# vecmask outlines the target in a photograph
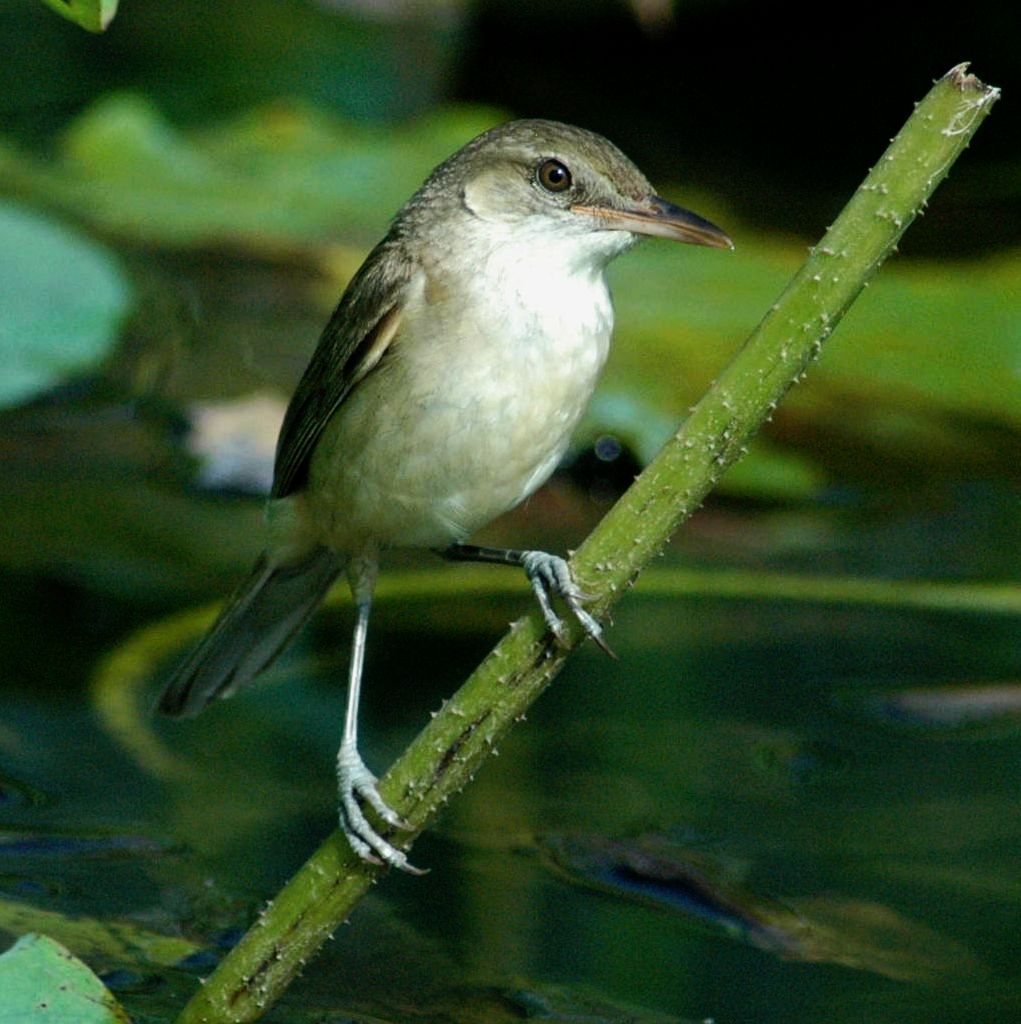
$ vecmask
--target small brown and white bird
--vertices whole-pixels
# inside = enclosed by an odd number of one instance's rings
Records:
[[[465,543],[472,533],[532,494],[553,473],[592,394],[608,352],[614,318],[605,267],[643,234],[721,248],[732,247],[729,238],[711,223],[658,197],[636,166],[605,138],[573,126],[542,120],[520,120],[487,130],[437,167],[401,210],[346,289],[294,394],[280,433],[268,513],[270,543],[197,649],[177,668],[158,703],[170,715],[189,715],[246,685],[273,660],[307,621],[338,576],[345,571],[357,607],[344,729],[337,762],[341,827],[359,857],[415,872],[405,855],[380,834],[364,812],[370,807],[386,825],[400,829],[402,820],[382,799],[357,747],[358,704],[370,607],[381,551],[393,546],[431,548],[452,559],[522,565],[554,635],[563,628],[552,602],[560,598],[590,636],[599,641],[602,629],[582,606],[582,596],[563,558],[544,552],[480,548]]]

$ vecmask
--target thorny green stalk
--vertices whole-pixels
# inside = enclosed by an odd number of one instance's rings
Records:
[[[934,85],[763,321],[680,429],[578,550],[571,564],[584,590],[595,596],[589,608],[602,617],[737,458],[789,388],[800,379],[847,308],[882,263],[970,139],[1000,93],[976,80],[961,64]],[[519,620],[392,767],[379,786],[383,796],[414,828],[390,839],[405,848],[467,782],[503,736],[556,675],[580,637],[576,628],[565,648],[551,646],[538,612]],[[306,862],[186,1006],[176,1024],[255,1021],[279,996],[382,872],[359,861],[337,831]]]

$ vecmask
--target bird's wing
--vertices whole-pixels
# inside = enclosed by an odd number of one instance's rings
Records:
[[[349,285],[324,330],[312,358],[299,383],[287,410],[277,444],[272,498],[281,498],[301,489],[306,483],[309,463],[314,447],[330,418],[356,385],[377,365],[396,334],[400,322],[405,292],[414,272],[414,265],[399,246],[385,239],[370,254]]]

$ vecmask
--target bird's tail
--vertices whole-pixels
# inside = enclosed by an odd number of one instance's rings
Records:
[[[227,697],[252,680],[269,665],[311,616],[341,571],[343,564],[338,556],[324,547],[317,547],[303,560],[294,564],[274,565],[263,554],[249,576],[234,593],[202,642],[176,670],[159,699],[157,707],[161,712],[174,716],[195,715],[214,699]]]

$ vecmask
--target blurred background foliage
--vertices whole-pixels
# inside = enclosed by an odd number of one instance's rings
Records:
[[[578,441],[578,473],[610,477],[611,492],[653,453],[764,310],[903,115],[908,98],[970,42],[941,25],[910,26],[917,66],[892,41],[908,35],[907,14],[886,12],[881,36],[848,9],[837,43],[804,33],[810,9],[719,3],[490,4],[227,2],[211,17],[204,4],[128,4],[102,36],[87,35],[28,2],[6,6],[0,21],[12,58],[0,67],[0,194],[30,243],[10,235],[6,312],[0,331],[11,353],[8,401],[75,379],[76,417],[53,458],[80,445],[79,423],[123,411],[117,396],[140,401],[131,428],[166,435],[167,419],[181,414],[180,433],[163,458],[216,448],[216,441],[187,438],[196,403],[268,392],[285,399],[335,298],[391,215],[437,161],[488,124],[511,114],[551,116],[584,123],[616,139],[670,195],[726,224],[739,241],[737,258],[648,244],[614,269],[620,336],[602,389]],[[917,489],[919,476],[969,478],[978,468],[1017,478],[1013,440],[1020,424],[1017,211],[1012,135],[993,124],[905,240],[909,256],[889,266],[846,321],[810,382],[791,395],[750,457],[727,477],[726,491],[765,500],[824,500],[848,486]],[[35,501],[31,518],[8,506],[7,561],[79,568],[97,548],[77,539],[62,545]],[[59,319],[64,304],[76,311],[94,262],[118,267],[117,298],[66,325]],[[234,448],[210,472],[218,482],[245,490],[265,478],[275,424],[270,414],[258,467],[230,465]],[[59,434],[67,421],[32,407],[9,416],[9,470],[18,476],[18,452],[45,419]],[[1009,88],[1008,34],[971,27],[988,67]],[[60,270],[60,261],[87,243],[94,246],[78,280]],[[149,532],[137,520],[119,541]],[[27,456],[35,466],[40,451],[29,439]],[[806,44],[790,49],[796,28]]]
[[[0,636],[7,691],[0,728],[7,858],[0,926],[15,935],[36,925],[106,968],[143,1013],[170,1005],[331,822],[330,765],[346,628],[332,611],[273,675],[289,682],[214,711],[188,732],[146,722],[147,693],[118,694],[101,659],[111,649],[145,665],[151,693],[166,652],[196,632],[159,616],[225,592],[261,545],[261,506],[282,406],[346,280],[429,169],[478,131],[510,115],[565,119],[607,134],[670,196],[726,227],[738,245],[733,256],[647,242],[612,269],[619,327],[610,366],[567,466],[536,498],[486,532],[490,541],[561,549],[575,542],[670,432],[760,317],[931,81],[964,58],[1006,97],[928,209],[722,489],[680,535],[664,563],[915,578],[1010,579],[1020,571],[1021,139],[1013,109],[1021,12],[1008,4],[982,18],[919,18],[916,6],[677,0],[445,0],[124,0],[104,34],[88,34],[34,0],[8,0],[0,10],[0,564],[6,606]],[[816,1019],[860,1021],[863,1001],[884,1021],[946,1019],[945,991],[889,988],[890,980],[969,973],[961,1020],[999,1019],[1018,963],[1006,909],[1017,885],[1007,852],[1016,846],[1016,628],[1001,620],[646,599],[639,592],[617,627],[625,674],[583,656],[506,759],[422,857],[446,865],[415,890],[392,879],[400,927],[378,906],[360,926],[367,949],[415,948],[407,978],[344,971],[361,1013],[387,1013],[411,999],[444,1020],[583,1012],[613,1018],[634,1002],[675,1015],[784,1020],[789,998]],[[431,603],[398,584],[379,612],[369,686],[381,765],[526,599],[520,581],[507,579],[506,598],[478,601],[468,571]],[[168,977],[169,954],[150,958],[70,925],[112,917],[149,933],[184,934],[205,952]],[[337,996],[322,976],[280,1020],[334,1008]],[[437,927],[426,907],[455,885],[458,919]],[[555,822],[612,837],[533,836]],[[165,638],[158,657],[129,637],[137,626]],[[663,907],[712,923],[709,934],[675,922]],[[415,572],[429,561],[395,552],[393,565]],[[558,988],[560,982],[599,989],[606,1002]],[[791,962],[823,963],[803,986]],[[686,965],[668,976],[655,942]],[[186,743],[174,760],[150,752]]]

